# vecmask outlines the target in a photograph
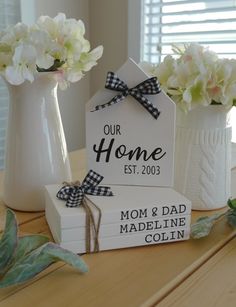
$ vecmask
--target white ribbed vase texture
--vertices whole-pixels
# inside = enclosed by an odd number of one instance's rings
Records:
[[[183,194],[192,201],[193,210],[211,210],[220,208],[226,206],[227,201],[230,196],[231,176],[231,140],[232,130],[230,122],[230,112],[223,106],[212,105],[207,107],[199,107],[186,114],[178,110],[177,119],[176,144],[175,161],[175,189]]]
[[[18,86],[8,85],[10,100],[5,166],[5,173],[3,199],[7,206],[14,209],[22,211],[43,211],[45,206],[44,193],[44,185],[56,183],[60,183],[71,180],[71,173],[67,149],[58,103],[57,96],[57,83],[54,79],[52,73],[40,73],[36,78],[32,84],[27,81]]]

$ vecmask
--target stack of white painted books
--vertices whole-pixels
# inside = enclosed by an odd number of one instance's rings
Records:
[[[130,59],[116,72],[117,76],[113,81],[118,83],[115,91],[104,88],[97,92],[86,105],[86,145],[88,169],[92,170],[104,177],[100,186],[110,186],[114,197],[98,196],[87,196],[96,221],[98,220],[98,211],[94,208],[93,203],[100,208],[102,214],[99,235],[99,244],[100,250],[104,250],[179,241],[189,239],[191,205],[190,201],[173,189],[174,167],[175,113],[175,103],[162,91],[152,95],[143,94],[146,82],[146,93],[150,93],[150,87],[157,88],[156,80],[149,78],[135,62]],[[55,240],[63,247],[78,253],[84,253],[86,249],[86,219],[84,207],[67,208],[64,201],[57,199],[56,195],[61,186],[55,185],[46,187],[46,217]],[[127,96],[127,88],[136,89],[142,97],[148,99],[147,109],[135,97]],[[124,94],[118,104],[111,104],[94,112],[96,107],[110,101],[116,95],[118,90]],[[154,119],[150,111],[150,106],[158,109],[159,117]],[[93,245],[93,237],[90,244]]]
[[[191,203],[183,196],[175,191],[171,188],[153,187],[121,186],[111,186],[114,196],[110,197],[100,196],[88,196],[88,198],[100,208],[102,213],[99,235],[99,244],[100,250],[105,250],[147,245],[170,242],[185,240],[189,238],[191,214]],[[63,247],[77,253],[86,253],[86,242],[85,211],[82,206],[71,208],[66,207],[64,201],[57,199],[56,195],[61,186],[57,185],[46,186],[46,217],[55,241]],[[96,221],[98,220],[98,211],[91,205],[92,210]],[[92,251],[94,242],[93,237],[91,237],[91,243]]]

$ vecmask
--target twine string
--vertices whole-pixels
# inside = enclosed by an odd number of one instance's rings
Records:
[[[91,253],[91,230],[93,233],[94,244],[94,248],[93,252],[99,252],[99,234],[101,222],[102,213],[100,208],[85,195],[84,196],[84,197],[81,203],[81,204],[85,211],[86,220],[85,227],[86,228],[85,233],[85,237],[86,253]],[[77,186],[81,185],[80,181],[76,180],[78,181],[70,182],[63,182],[64,185],[69,186]],[[93,212],[88,202],[92,204],[94,208],[98,211],[98,220],[96,225],[96,223]]]

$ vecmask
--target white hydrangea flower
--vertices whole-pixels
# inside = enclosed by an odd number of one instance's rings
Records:
[[[37,24],[40,29],[46,31],[50,36],[52,40],[56,41],[59,45],[63,47],[66,54],[66,58],[78,60],[82,52],[88,52],[90,48],[90,44],[83,36],[85,33],[85,28],[83,22],[80,20],[70,19],[66,19],[65,14],[59,13],[55,18],[51,18],[47,16],[42,16],[38,19]]]
[[[70,82],[75,82],[81,79],[87,71],[88,71],[95,65],[102,54],[102,46],[98,47],[90,52],[90,42],[84,38],[85,30],[83,21],[71,18],[67,19],[65,14],[60,13],[54,18],[47,16],[41,16],[33,26],[29,27],[21,23],[12,26],[0,33],[0,71],[11,84],[20,84],[26,80],[33,81],[35,72],[54,71],[55,75],[59,82],[61,88],[66,88]]]
[[[37,58],[36,63],[39,68],[47,69],[53,66],[55,60],[59,54],[60,54],[61,50],[60,46],[54,41],[51,40],[47,32],[41,30],[35,29],[30,32],[29,40],[35,48],[37,53]]]
[[[211,100],[206,89],[207,80],[203,77],[199,75],[196,79],[195,79],[193,84],[187,88],[185,90],[183,93],[183,101],[186,102],[188,110],[190,110],[196,105],[201,105],[206,106],[210,105],[211,101]]]
[[[26,80],[33,82],[34,78],[34,74],[36,73],[36,51],[34,47],[30,45],[28,45],[22,44],[15,49],[15,52],[13,58],[13,65],[6,68],[5,76],[7,81],[12,84],[14,85],[18,85],[22,83]]]
[[[103,48],[102,46],[98,46],[98,47],[88,53],[83,53],[81,56],[79,61],[75,63],[75,64],[72,68],[68,69],[67,80],[70,82],[76,82],[82,78],[83,76],[83,72],[89,71],[91,68],[97,64],[97,60],[102,56],[103,52]]]
[[[223,59],[219,61],[218,74],[218,82],[217,86],[221,88],[220,94],[221,94],[218,101],[224,105],[228,106],[232,106],[234,103],[235,98],[236,100],[236,60]]]
[[[158,78],[163,90],[185,111],[190,110],[198,105],[221,104],[228,106],[236,105],[236,60],[219,59],[216,53],[211,51],[207,48],[195,43],[192,43],[181,48],[178,46],[174,46],[173,49],[175,55],[169,55],[165,57],[163,62],[157,65],[153,65],[151,69],[147,71]]]
[[[16,47],[18,45],[26,40],[28,35],[28,28],[25,24],[21,23],[18,23],[14,26],[10,26],[5,32],[1,39],[1,42],[11,46],[12,49]]]

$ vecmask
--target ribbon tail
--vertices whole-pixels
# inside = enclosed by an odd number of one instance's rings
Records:
[[[102,181],[104,177],[92,170],[89,170],[89,171],[84,180],[83,181],[81,186],[86,190],[87,188],[94,187],[97,185],[99,185],[101,181]]]
[[[142,94],[151,95],[155,95],[160,93],[161,92],[161,88],[159,83],[156,77],[152,77],[142,82],[135,87],[135,89],[139,90]]]
[[[133,93],[131,94],[147,111],[156,119],[158,119],[160,112],[156,106],[145,97],[142,95],[138,93]]]
[[[99,105],[96,106],[94,110],[90,111],[92,112],[100,110],[113,105],[122,101],[123,101],[126,96],[122,93],[120,93],[118,94],[112,98],[109,102]]]
[[[97,186],[95,187],[91,187],[87,189],[86,190],[86,194],[90,195],[99,196],[113,196],[113,194],[110,187],[106,186]]]

